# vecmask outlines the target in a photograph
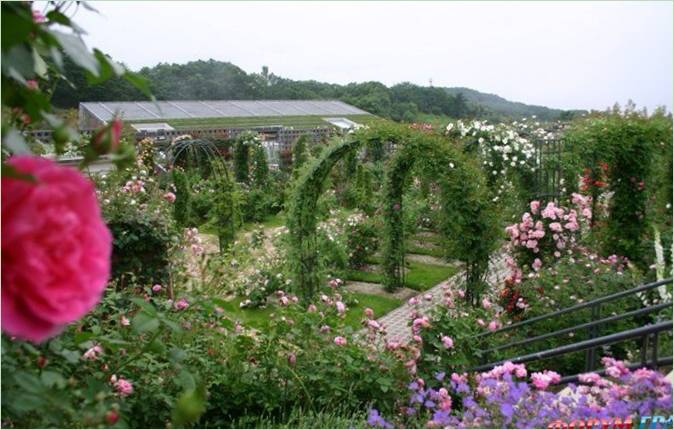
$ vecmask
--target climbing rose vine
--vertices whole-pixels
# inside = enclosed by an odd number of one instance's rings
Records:
[[[21,173],[32,176],[32,180],[2,177],[2,330],[12,336],[38,343],[61,332],[67,324],[77,321],[92,309],[100,300],[109,278],[112,237],[102,218],[93,183],[76,170],[39,157],[22,156],[11,158],[8,163]]]

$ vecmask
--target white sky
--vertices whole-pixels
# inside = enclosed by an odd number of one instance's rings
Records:
[[[389,85],[404,81],[427,85],[431,77],[435,86],[463,86],[499,95],[511,100],[560,108],[605,108],[617,101],[624,104],[630,97],[640,106],[666,105],[671,111],[673,92],[673,8],[670,2],[303,2],[93,2],[100,15],[80,9],[74,20],[88,31],[87,43],[102,50],[135,70],[161,62],[178,63],[209,58],[231,62],[249,72],[257,72],[266,64],[274,74],[293,79],[313,79],[326,82],[343,83],[376,80]]]

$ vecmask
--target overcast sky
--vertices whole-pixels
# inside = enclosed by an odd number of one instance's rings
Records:
[[[673,92],[672,2],[469,2],[248,2],[93,2],[100,15],[81,9],[74,19],[90,33],[86,38],[87,43],[102,50],[135,70],[162,62],[177,63],[209,58],[231,62],[249,72],[257,72],[266,64],[274,74],[293,79],[313,79],[326,82],[343,83],[377,80],[389,85],[406,81],[428,86],[430,78],[434,86],[462,86],[497,94],[511,100],[560,108],[605,108],[617,101],[622,104],[631,98],[640,106],[666,105],[671,111]]]

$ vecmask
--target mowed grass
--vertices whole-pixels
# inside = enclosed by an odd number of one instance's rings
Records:
[[[402,305],[402,301],[397,299],[359,293],[354,293],[353,296],[358,302],[349,306],[344,320],[345,324],[356,329],[360,328],[364,310],[369,307],[374,311],[376,317],[378,318],[386,314],[392,310]],[[243,324],[258,329],[263,329],[270,319],[270,315],[279,309],[274,305],[268,305],[265,309],[257,308],[240,308],[240,303],[246,298],[238,297],[230,301],[223,303],[221,307],[225,310],[225,314],[230,318]]]
[[[358,123],[365,124],[369,124],[379,119],[372,115],[322,115],[318,116],[310,115],[305,116],[270,116],[246,117],[195,118],[175,119],[168,119],[164,121],[177,129],[232,127],[238,128],[280,125],[280,126],[302,128],[308,128],[332,126],[322,118],[335,117],[346,118]]]
[[[406,263],[409,270],[405,277],[405,286],[418,291],[424,291],[429,289],[442,282],[457,273],[457,268],[409,261]],[[368,272],[354,270],[347,272],[346,279],[349,280],[383,284],[384,280],[384,275],[380,272]]]

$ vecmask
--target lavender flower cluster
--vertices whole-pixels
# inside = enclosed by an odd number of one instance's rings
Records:
[[[632,371],[621,361],[606,357],[603,361],[606,377],[593,373],[581,375],[578,384],[570,384],[562,390],[553,391],[548,389],[560,381],[559,375],[551,371],[530,374],[531,384],[527,380],[527,370],[524,365],[507,362],[485,373],[470,375],[453,373],[449,379],[444,373],[438,373],[435,381],[425,381],[419,378],[409,384],[410,398],[400,409],[400,414],[396,417],[395,426],[405,427],[448,428],[547,428],[550,423],[560,420],[566,422],[592,419],[603,420],[626,419],[639,416],[653,415],[672,416],[672,384],[662,373],[644,368]],[[393,428],[394,423],[386,421],[376,410],[371,410],[367,424],[374,428]]]

